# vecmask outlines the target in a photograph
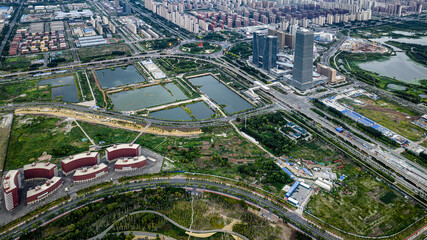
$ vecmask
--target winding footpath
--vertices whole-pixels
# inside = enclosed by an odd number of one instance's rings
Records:
[[[220,232],[222,233],[226,233],[237,236],[245,240],[249,240],[248,238],[238,233],[237,233],[230,231],[220,229],[208,230],[195,230],[181,225],[160,212],[148,210],[143,210],[139,211],[136,211],[128,214],[118,219],[116,222],[118,222],[126,218],[127,217],[138,214],[142,214],[147,213],[155,214],[162,217],[174,225],[186,231],[194,233],[198,233],[202,234],[209,233],[216,233]],[[114,223],[101,233],[89,239],[90,240],[102,239],[114,226]]]

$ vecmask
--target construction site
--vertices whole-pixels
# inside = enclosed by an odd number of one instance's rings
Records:
[[[370,41],[366,39],[354,38],[349,37],[341,46],[340,49],[341,51],[345,51],[353,53],[384,53],[388,51],[388,49],[377,42],[375,41]]]

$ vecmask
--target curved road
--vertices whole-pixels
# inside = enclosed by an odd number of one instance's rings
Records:
[[[278,105],[274,104],[254,109],[244,112],[225,117],[218,118],[205,120],[187,121],[178,121],[157,119],[146,117],[134,115],[125,115],[119,112],[112,111],[106,110],[96,110],[90,107],[89,107],[67,103],[53,102],[32,102],[28,103],[16,103],[0,106],[0,111],[12,111],[16,109],[28,108],[35,107],[46,107],[66,109],[70,110],[102,116],[110,118],[115,118],[134,122],[138,124],[145,124],[150,121],[152,125],[163,126],[173,126],[174,128],[178,128],[199,127],[206,126],[223,125],[230,121],[235,119],[240,116],[251,116],[273,111],[279,109]]]
[[[145,188],[159,187],[191,187],[195,189],[202,189],[212,191],[214,188],[216,193],[225,193],[236,198],[245,199],[246,202],[254,204],[263,208],[279,217],[286,217],[287,221],[298,227],[302,226],[311,231],[313,237],[318,236],[328,239],[334,240],[338,238],[327,233],[308,222],[301,216],[294,212],[289,211],[285,208],[250,190],[246,190],[225,184],[217,181],[213,182],[202,179],[195,179],[182,177],[178,178],[165,178],[149,179],[144,181],[130,183],[119,185],[115,185],[110,188],[101,190],[70,201],[39,215],[38,217],[25,222],[21,225],[10,231],[5,233],[2,237],[11,237],[14,239],[20,236],[23,230],[33,230],[33,224],[38,223],[41,225],[49,223],[49,221],[46,217],[53,214],[53,215],[58,216],[63,213],[77,208],[76,203],[80,202],[83,200],[90,200],[94,199],[102,200],[101,196],[104,194],[114,194],[115,191],[119,191],[125,188],[128,191],[133,191]],[[48,200],[52,201],[55,199],[50,199]]]

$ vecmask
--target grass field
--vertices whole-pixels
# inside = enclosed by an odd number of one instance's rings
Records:
[[[4,58],[6,59],[2,62],[2,66],[1,69],[6,71],[10,71],[20,69],[27,69],[32,65],[31,61],[43,59],[43,54],[37,54],[39,55],[34,55],[20,56],[12,57]]]
[[[9,132],[11,128],[12,119],[13,119],[12,115],[11,114],[9,115],[0,115],[0,174],[2,171],[4,166],[5,160],[5,156],[7,148],[7,144],[9,139]],[[1,177],[1,173],[0,175],[0,177]]]
[[[147,148],[148,148],[165,155],[174,160],[177,160],[176,167],[183,169],[191,169],[206,172],[234,177],[237,169],[226,167],[213,166],[210,161],[212,155],[217,154],[221,157],[226,158],[230,163],[239,164],[248,162],[252,162],[256,159],[260,158],[267,157],[265,153],[260,150],[251,143],[241,137],[229,127],[219,127],[215,128],[215,133],[209,131],[197,137],[191,138],[164,136],[157,136],[150,134],[143,134],[136,142]],[[200,148],[200,157],[191,162],[187,163],[182,162],[185,158],[182,153],[185,149],[186,150],[192,147]]]
[[[380,124],[385,127],[413,141],[417,141],[421,139],[427,134],[427,130],[421,128],[410,123],[414,120],[420,117],[419,114],[413,112],[403,107],[389,101],[383,99],[375,100],[370,99],[366,97],[361,97],[357,99],[364,101],[366,105],[362,106],[351,103],[349,104],[354,107],[356,111],[365,116]]]
[[[131,53],[131,49],[125,44],[113,44],[115,45],[110,45],[98,47],[83,48],[78,50],[78,53],[82,62],[86,62],[94,60],[101,60],[113,58],[116,56],[123,56],[127,55]]]
[[[121,143],[128,143],[132,141],[138,134],[138,132],[121,129],[108,127],[101,125],[93,124],[86,122],[79,121],[80,126],[84,129],[88,136],[92,138],[96,144],[102,141],[106,144]]]
[[[51,90],[50,86],[46,87],[37,86],[38,80],[29,80],[22,82],[10,83],[0,84],[0,103],[17,102],[40,101],[51,101]]]
[[[323,142],[319,137],[310,141],[304,141],[299,143],[293,148],[290,151],[287,155],[290,157],[292,156],[293,159],[297,159],[300,158],[305,160],[309,160],[321,162],[330,162],[344,157],[341,154],[327,144]]]
[[[86,137],[79,128],[74,126],[74,124],[70,125],[62,119],[50,117],[26,115],[27,116],[15,116],[12,127],[5,166],[5,170],[9,170],[19,168],[26,164],[33,162],[45,152],[51,155],[55,158],[63,157],[85,151],[87,151],[90,144],[88,141],[84,142],[81,140]]]
[[[344,181],[342,186],[337,185],[331,193],[323,192],[312,196],[307,208],[312,214],[329,223],[345,231],[362,235],[373,236],[387,235],[395,233],[403,229],[421,217],[426,213],[421,207],[406,199],[382,183],[378,181],[368,174],[350,166],[346,166],[353,173],[347,172],[348,176]]]

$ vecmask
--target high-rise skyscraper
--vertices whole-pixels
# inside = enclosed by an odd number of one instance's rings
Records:
[[[118,0],[114,0],[114,8],[117,10],[120,6],[120,1]]]
[[[313,32],[307,29],[299,29],[296,34],[294,61],[292,85],[301,91],[306,91],[312,87],[313,77],[313,54],[314,40],[314,36]]]
[[[271,36],[259,35],[258,33],[254,33],[253,38],[253,64],[266,70],[270,70],[276,66],[277,55],[278,51],[278,42],[276,36]]]
[[[123,3],[123,13],[126,15],[130,15],[132,13],[131,6],[127,3]]]

